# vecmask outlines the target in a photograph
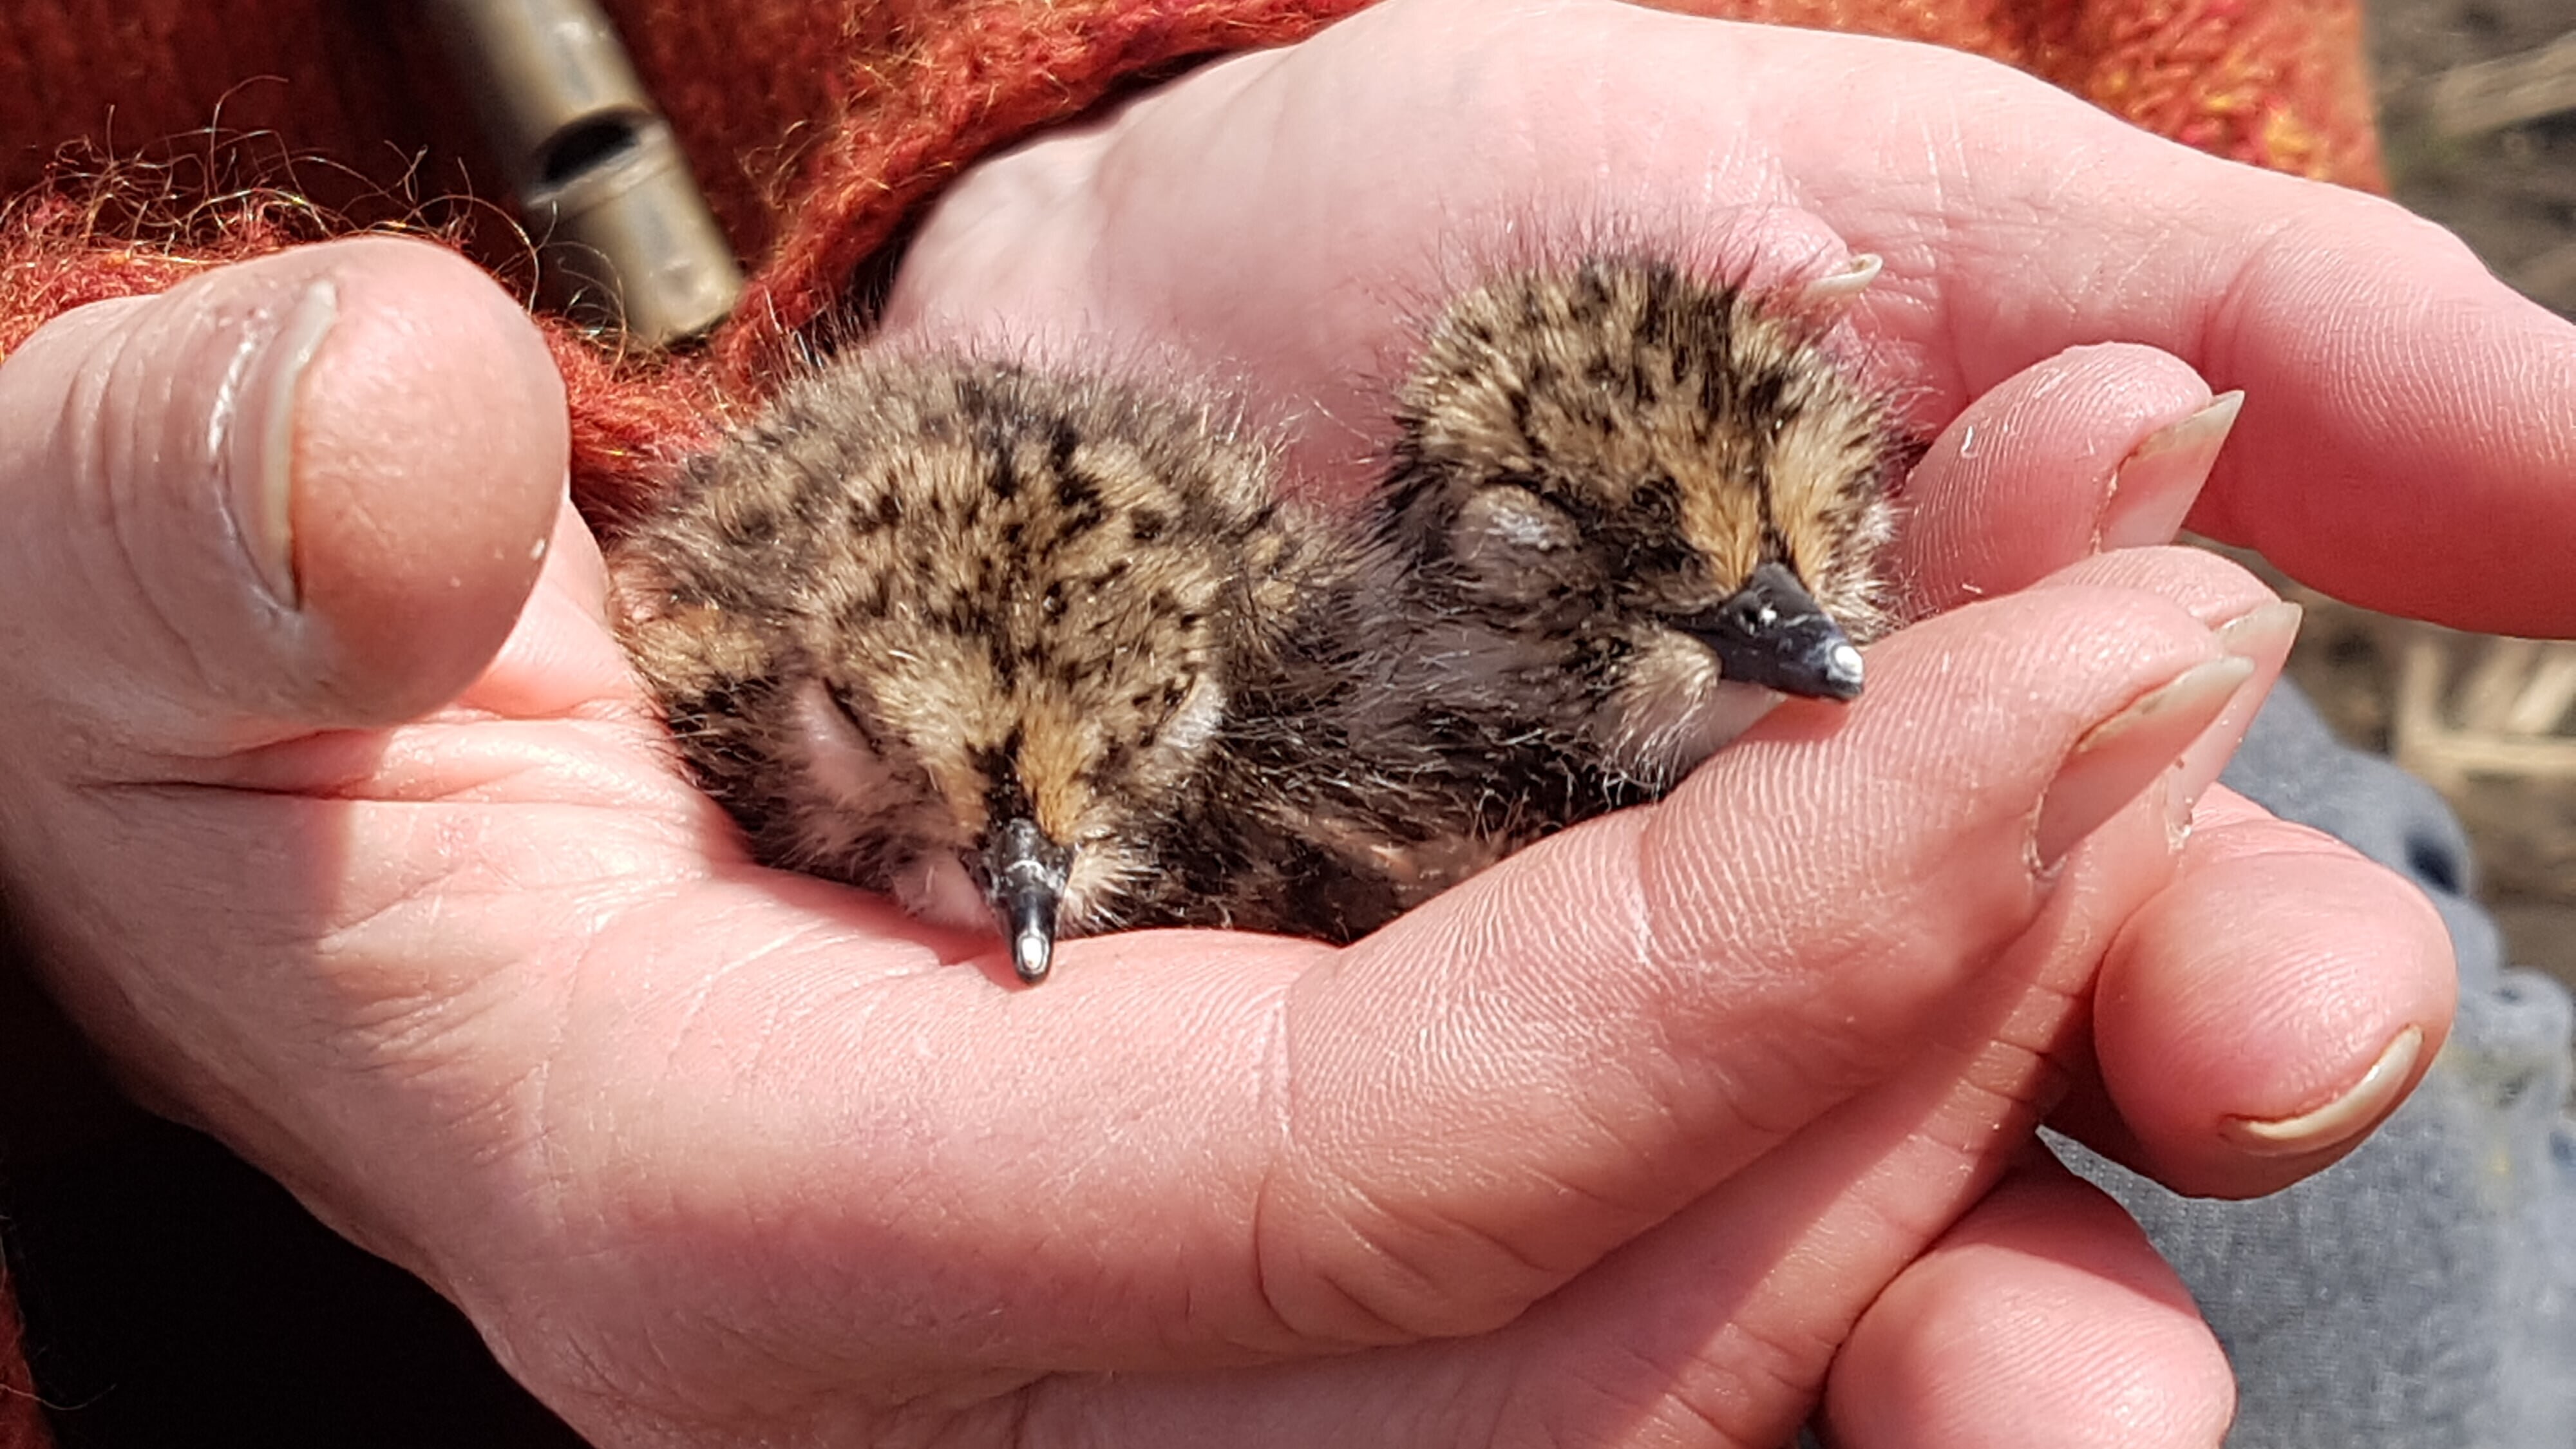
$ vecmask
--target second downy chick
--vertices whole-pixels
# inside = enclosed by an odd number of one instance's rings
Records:
[[[1883,552],[1894,522],[1889,490],[1913,450],[1892,407],[1824,347],[1825,311],[1804,297],[1768,298],[1689,276],[1661,260],[1612,258],[1500,277],[1457,298],[1437,319],[1399,393],[1393,467],[1374,505],[1372,578],[1390,627],[1361,667],[1370,686],[1348,695],[1340,732],[1377,746],[1380,770],[1409,780],[1432,860],[1491,860],[1568,824],[1661,795],[1784,694],[1848,701],[1862,688],[1861,646],[1887,626]]]
[[[1347,565],[1316,570],[1269,668],[1244,672],[1193,798],[1155,853],[1167,866],[1153,910],[1171,920],[1352,940],[1545,835],[1616,809],[1656,799],[1785,694],[1849,701],[1862,687],[1862,645],[1886,626],[1882,551],[1893,526],[1889,486],[1912,450],[1890,406],[1824,346],[1825,307],[1808,294],[1762,298],[1649,259],[1595,258],[1572,268],[1503,275],[1454,299],[1433,324],[1397,395],[1397,443]]]

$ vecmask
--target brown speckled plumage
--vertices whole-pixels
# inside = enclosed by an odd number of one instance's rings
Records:
[[[1772,628],[1745,601],[1816,598],[1827,643],[1870,637],[1883,622],[1876,554],[1888,531],[1887,476],[1903,452],[1889,412],[1821,349],[1815,320],[1645,262],[1594,260],[1573,269],[1508,276],[1461,296],[1436,320],[1395,404],[1400,431],[1388,479],[1362,518],[1332,518],[1282,500],[1273,452],[1222,409],[1124,385],[962,359],[867,354],[808,377],[684,478],[668,504],[611,551],[625,640],[698,777],[744,825],[760,858],[892,893],[930,918],[1046,928],[1016,959],[1031,980],[1044,973],[1051,936],[1157,923],[1225,925],[1349,940],[1554,829],[1659,794],[1754,715],[1770,693],[1720,678],[1720,628]],[[1845,648],[1849,678],[1782,686],[1848,698],[1859,657]]]

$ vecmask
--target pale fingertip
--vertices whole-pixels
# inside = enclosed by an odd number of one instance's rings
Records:
[[[516,303],[462,257],[416,243],[370,239],[315,258],[339,298],[339,318],[304,384],[293,427],[295,571],[304,613],[329,622],[307,641],[319,647],[299,664],[301,707],[350,724],[388,723],[449,701],[487,667],[539,577],[561,509],[570,431],[562,386],[541,336]]]
[[[423,242],[371,236],[299,248],[203,272],[164,293],[74,310],[39,329],[0,373],[0,484],[10,495],[19,549],[6,566],[21,692],[106,717],[100,737],[196,757],[236,740],[314,725],[357,726],[409,719],[454,697],[490,662],[535,581],[564,465],[569,425],[551,354],[522,309],[465,258]]]
[[[2094,532],[2097,552],[2171,543],[2202,491],[2243,407],[2243,391],[2225,392],[2192,414],[2151,434],[2132,449],[2115,471]]]
[[[2233,1383],[2224,1355],[2181,1282],[2119,1205],[2049,1162],[2012,1173],[1884,1290],[1855,1326],[1833,1368],[1823,1407],[1836,1449],[1966,1448],[2218,1449],[2234,1413]]]
[[[2149,440],[2210,407],[2210,389],[2200,375],[2171,355],[2124,343],[2077,347],[2034,363],[1971,400],[1944,426],[1908,479],[1907,523],[1893,550],[1915,608],[1937,612],[1970,600],[2021,590],[2083,560],[2105,556],[2106,538],[2124,545],[2180,523],[2199,484],[2171,463],[2170,445],[2124,465]],[[2114,475],[2118,465],[2131,470],[2125,481]]]
[[[2344,1145],[2365,1135],[2402,1101],[2422,1056],[2425,1036],[2420,1026],[2409,1025],[2399,1032],[2353,1087],[2318,1108],[2283,1119],[2223,1118],[2219,1127],[2224,1138],[2247,1153],[2269,1157],[2303,1156]]]
[[[2180,1192],[2235,1199],[2270,1193],[2313,1172],[2364,1137],[2437,1051],[2453,1007],[2456,976],[2442,920],[2410,882],[2318,832],[2258,815],[2229,823],[2199,822],[2173,883],[2131,918],[2103,962],[2094,993],[2094,1048],[2107,1098],[2122,1125],[2093,1144]],[[2371,1070],[2409,1030],[2422,1035],[2411,1069]]]

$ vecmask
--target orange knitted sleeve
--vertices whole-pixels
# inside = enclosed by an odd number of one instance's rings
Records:
[[[748,320],[724,343],[738,360],[758,326],[798,327],[838,303],[847,280],[949,176],[978,157],[1095,104],[1127,78],[1188,57],[1297,40],[1367,0],[903,0],[844,4],[876,24],[868,44],[823,64],[844,67],[831,119],[813,139],[742,314]],[[2037,73],[2144,127],[2233,159],[2374,190],[2381,184],[2356,0],[1655,0],[1667,10],[1915,39],[1978,52]]]
[[[694,441],[711,392],[751,377],[780,338],[838,307],[849,285],[952,176],[979,158],[1098,103],[1122,85],[1197,57],[1299,40],[1369,0],[778,0],[604,0],[684,144],[730,237],[755,268],[746,302],[711,350],[722,367],[687,360],[646,375],[616,369],[558,328],[575,407],[576,488],[607,506],[645,484],[660,443]],[[135,211],[129,191],[91,186],[20,197],[0,233],[0,351],[64,308],[101,297],[157,290],[201,266],[352,226],[427,220],[508,276],[525,249],[489,208],[453,200],[488,193],[493,175],[416,19],[402,7],[354,7],[321,0],[41,0],[0,9],[0,186],[25,194],[69,145],[75,174],[113,156],[156,205]],[[1655,0],[1666,9],[1912,38],[1977,51],[2029,69],[2146,126],[2223,156],[2372,188],[2380,179],[2359,47],[2358,0]],[[254,183],[283,188],[278,204],[187,208]]]
[[[648,85],[671,116],[729,235],[757,269],[750,315],[795,328],[838,301],[845,282],[945,181],[974,160],[1096,103],[1132,78],[1213,53],[1296,41],[1368,0],[740,0],[718,8],[675,0],[606,0]],[[279,185],[354,226],[414,215],[420,204],[491,191],[493,175],[417,21],[402,7],[354,7],[317,0],[46,0],[0,8],[0,192],[23,193],[69,145],[77,168],[107,156],[160,158],[151,185],[177,204],[255,183]],[[2029,69],[2143,126],[2233,159],[2368,188],[2380,181],[2354,0],[1657,0],[1668,9],[1920,39],[1976,51]],[[23,314],[90,295],[75,286],[38,295],[0,292],[0,313]],[[100,288],[167,284],[151,273],[98,281]]]

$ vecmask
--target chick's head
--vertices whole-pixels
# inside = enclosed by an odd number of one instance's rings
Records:
[[[1397,472],[1381,526],[1442,588],[1450,606],[1521,633],[1584,641],[1604,667],[1613,745],[1660,769],[1691,762],[1727,683],[1843,700],[1859,692],[1862,644],[1885,627],[1881,553],[1892,526],[1887,489],[1906,447],[1891,409],[1822,345],[1815,320],[1656,263],[1600,259],[1566,272],[1511,275],[1462,296],[1439,319],[1400,394]]]

